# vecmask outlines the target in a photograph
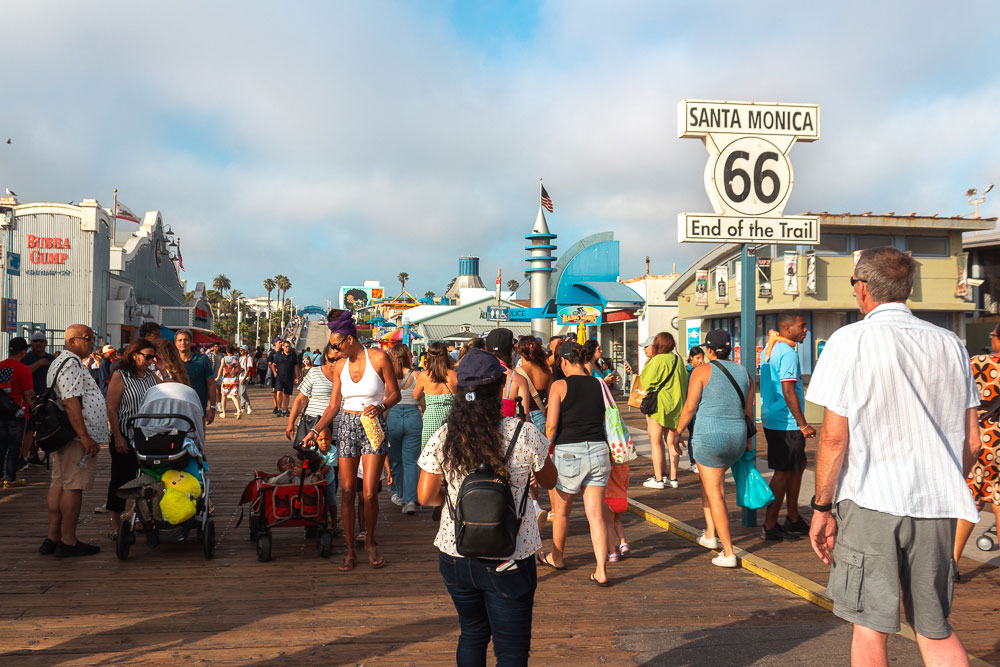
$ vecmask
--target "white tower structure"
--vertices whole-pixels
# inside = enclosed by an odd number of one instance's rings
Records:
[[[525,273],[529,276],[531,309],[542,309],[548,304],[550,292],[550,275],[553,270],[552,265],[556,259],[553,255],[556,246],[551,243],[558,236],[550,232],[540,203],[532,232],[524,237],[531,244],[525,248],[528,254],[526,261],[530,264]],[[541,339],[545,345],[552,331],[550,318],[532,318],[531,323],[532,335]]]

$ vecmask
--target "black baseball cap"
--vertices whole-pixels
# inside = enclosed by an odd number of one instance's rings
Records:
[[[705,345],[715,351],[727,349],[731,347],[731,336],[727,331],[718,329],[708,332],[705,339]]]
[[[557,354],[561,357],[566,357],[575,351],[581,350],[583,346],[578,343],[574,341],[567,341],[560,346]]]
[[[29,345],[26,339],[22,337],[15,337],[10,340],[8,349],[10,353],[17,353],[28,349]]]
[[[494,355],[476,348],[470,348],[459,362],[456,373],[458,385],[466,387],[474,387],[493,383],[505,377],[505,369]]]
[[[497,328],[489,332],[486,338],[486,349],[490,352],[505,354],[509,354],[513,349],[514,334],[511,330],[504,328]]]

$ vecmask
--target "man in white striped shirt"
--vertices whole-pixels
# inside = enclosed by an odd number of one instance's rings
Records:
[[[979,520],[965,478],[980,447],[976,408],[980,404],[968,356],[960,339],[951,332],[917,319],[905,304],[912,290],[916,264],[909,255],[888,246],[863,251],[850,281],[864,319],[832,334],[813,373],[807,399],[826,408],[817,456],[815,508],[810,534],[813,549],[825,563],[832,564],[828,593],[834,601],[834,614],[854,623],[852,662],[887,666],[886,635],[899,631],[899,602],[917,634],[918,644],[926,664],[968,665],[965,649],[948,624],[955,567],[952,557],[956,519]]]

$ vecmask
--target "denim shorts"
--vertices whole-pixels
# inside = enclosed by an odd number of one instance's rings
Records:
[[[558,473],[557,489],[569,494],[577,494],[583,486],[607,486],[611,468],[608,444],[602,440],[576,443],[556,444],[553,460]]]

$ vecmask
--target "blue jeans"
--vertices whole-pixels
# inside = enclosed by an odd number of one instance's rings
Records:
[[[537,581],[536,565],[532,557],[516,561],[516,568],[498,573],[495,568],[503,561],[456,557],[439,552],[439,565],[442,576],[458,613],[461,632],[456,653],[456,663],[460,666],[486,666],[486,650],[492,636],[497,667],[528,664],[530,648],[533,602]]]
[[[24,420],[21,416],[9,421],[0,422],[0,466],[5,466],[5,470],[1,470],[5,481],[14,482],[16,478]]]
[[[422,418],[418,407],[414,405],[397,405],[389,410],[387,417],[387,426],[389,443],[388,450],[388,458],[393,480],[390,490],[401,497],[404,503],[417,501],[417,486],[419,475],[417,463],[421,450]]]

